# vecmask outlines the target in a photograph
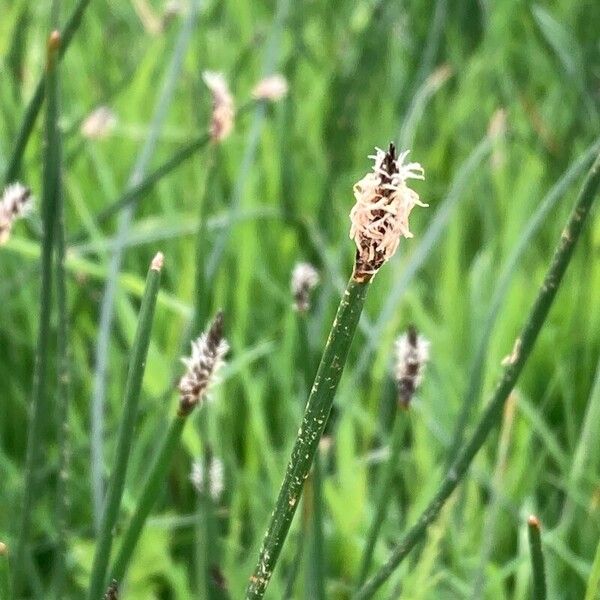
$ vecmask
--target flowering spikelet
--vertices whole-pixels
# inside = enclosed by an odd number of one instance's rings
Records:
[[[224,489],[224,468],[223,463],[220,459],[212,457],[210,461],[209,474],[209,492],[212,499],[218,501],[222,494]],[[193,461],[190,479],[198,493],[204,493],[205,489],[205,480],[204,467],[201,461]]]
[[[416,390],[419,386],[422,380],[424,370],[429,358],[429,343],[423,336],[419,335],[414,327],[410,326],[405,334],[398,338],[395,345],[396,360],[395,375],[398,392],[398,402],[403,408],[407,408]]]
[[[223,141],[231,133],[234,124],[235,112],[234,101],[227,82],[223,74],[218,72],[204,71],[202,75],[203,80],[211,92],[213,101],[212,118],[210,128],[210,134],[213,141],[218,142]]]
[[[288,83],[285,77],[280,74],[274,74],[263,79],[258,82],[252,91],[252,97],[257,100],[277,101],[285,97],[288,91]]]
[[[229,348],[227,341],[223,338],[223,313],[219,312],[210,326],[198,339],[192,342],[192,353],[190,357],[181,359],[188,369],[179,382],[180,401],[178,415],[183,416],[189,415],[195,406],[203,401],[210,384],[214,382],[215,376],[223,363],[223,359]]]
[[[295,265],[292,274],[290,287],[294,298],[294,307],[297,312],[307,312],[310,308],[310,296],[312,291],[318,284],[320,279],[318,271],[310,263],[300,262]]]
[[[99,139],[107,137],[113,130],[117,122],[116,116],[110,108],[106,106],[100,106],[89,114],[83,122],[80,129],[82,135],[89,139]]]
[[[0,245],[4,244],[8,241],[14,223],[17,219],[26,215],[31,209],[33,205],[33,197],[30,189],[17,182],[9,185],[4,190],[0,203]]]
[[[118,585],[117,581],[113,579],[106,592],[104,596],[104,600],[118,600],[119,595],[118,592]]]
[[[376,154],[369,157],[374,159],[373,171],[355,184],[353,189],[356,202],[350,213],[351,224],[350,235],[357,247],[354,275],[355,281],[369,281],[385,262],[392,257],[398,247],[401,236],[412,237],[408,223],[409,216],[414,206],[429,206],[419,201],[419,195],[406,184],[408,179],[424,179],[424,171],[419,163],[403,164],[409,151],[404,151],[396,158],[395,146],[391,143],[387,152],[376,147]]]

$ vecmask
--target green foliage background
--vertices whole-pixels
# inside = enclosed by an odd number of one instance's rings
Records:
[[[327,598],[349,597],[373,508],[372,488],[387,444],[395,391],[390,380],[393,339],[411,322],[431,341],[431,365],[408,419],[410,431],[375,563],[385,560],[388,546],[426,505],[442,475],[455,428],[469,385],[476,391],[468,423],[473,424],[530,305],[585,170],[560,194],[514,264],[509,260],[547,193],[600,136],[600,4],[594,0],[530,3],[522,0],[414,2],[360,1],[250,2],[226,0],[204,3],[151,165],[158,165],[207,128],[212,103],[200,75],[206,68],[226,72],[239,107],[262,75],[278,70],[289,79],[289,97],[275,105],[255,106],[238,117],[233,135],[220,146],[209,145],[141,197],[127,240],[110,346],[105,432],[106,469],[109,474],[128,358],[147,264],[158,249],[165,254],[165,267],[144,383],[141,409],[123,504],[123,524],[134,507],[139,487],[175,402],[173,391],[193,309],[198,222],[205,222],[202,259],[213,271],[201,295],[206,317],[223,307],[231,348],[229,364],[207,410],[211,446],[225,464],[225,492],[218,506],[218,551],[232,598],[241,598],[280,484],[307,392],[300,367],[309,350],[299,347],[288,282],[296,261],[313,261],[323,274],[310,321],[311,352],[320,352],[352,262],[353,244],[347,237],[353,184],[371,167],[366,155],[394,139],[425,167],[427,181],[414,185],[431,208],[416,211],[410,226],[416,237],[402,242],[398,255],[376,276],[336,401],[324,489]],[[520,383],[500,435],[493,436],[422,545],[378,598],[529,598],[530,570],[525,521],[532,511],[541,518],[550,598],[583,598],[600,532],[600,223],[596,217],[588,228]],[[93,1],[61,66],[61,99],[68,248],[70,341],[73,354],[68,598],[80,597],[87,582],[93,546],[93,519],[90,495],[90,411],[99,308],[115,233],[115,222],[97,224],[95,217],[121,194],[144,138],[183,17],[176,17],[156,36],[145,30],[132,4]],[[40,221],[35,213],[0,252],[0,538],[11,542],[19,514],[33,358],[38,322]],[[158,505],[137,550],[124,596],[130,598],[194,598],[194,531],[196,499],[187,475],[201,448],[198,425],[188,426]],[[0,0],[0,170],[5,168],[24,108],[42,71],[50,3]],[[45,414],[45,434],[29,581],[32,597],[46,598],[56,531],[53,519],[58,458],[56,413]],[[106,140],[86,141],[79,132],[80,121],[98,104],[108,104],[118,116],[118,126]],[[26,152],[21,179],[41,195],[41,119]],[[267,596],[282,598],[299,537],[299,513]],[[492,326],[478,386],[476,351]],[[505,132],[491,139],[490,123],[505,123]],[[301,575],[292,597],[306,597]],[[502,294],[502,273],[510,284]]]

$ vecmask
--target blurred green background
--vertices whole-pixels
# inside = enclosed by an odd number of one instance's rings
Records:
[[[533,3],[520,0],[360,1],[202,2],[150,163],[151,170],[207,129],[212,101],[200,74],[207,69],[225,73],[239,108],[246,104],[258,79],[275,71],[286,75],[290,92],[281,102],[252,106],[238,115],[231,138],[201,149],[139,199],[126,239],[109,344],[103,451],[108,476],[121,409],[126,367],[147,265],[158,249],[166,258],[122,512],[124,524],[176,399],[172,385],[182,373],[178,359],[186,350],[193,307],[200,303],[205,320],[222,307],[231,348],[228,365],[207,409],[211,447],[225,463],[225,491],[218,504],[218,553],[232,599],[242,596],[279,488],[307,392],[298,366],[306,352],[320,353],[352,262],[353,244],[348,238],[352,185],[372,167],[367,155],[393,140],[425,167],[426,181],[414,185],[430,208],[416,210],[410,225],[414,235],[375,279],[335,403],[324,490],[327,598],[349,598],[373,509],[372,487],[387,446],[394,391],[391,374],[393,340],[412,322],[431,342],[431,364],[407,420],[409,429],[386,522],[374,557],[377,564],[427,503],[441,478],[458,421],[467,419],[469,431],[493,386],[531,303],[590,160],[600,146],[600,2],[592,0]],[[542,521],[550,598],[583,598],[600,533],[600,224],[596,217],[587,229],[505,416],[423,544],[376,597],[380,598],[529,598],[531,583],[525,521],[533,511]],[[96,217],[122,193],[144,142],[188,13],[187,6],[163,20],[166,3],[92,1],[61,68],[61,127],[64,134],[64,183],[67,221],[72,395],[70,414],[72,457],[69,490],[68,598],[80,598],[89,574],[94,534],[90,447],[91,406],[100,305],[115,244],[117,217],[99,223]],[[33,360],[38,321],[40,220],[38,212],[17,227],[0,253],[0,539],[12,541],[19,513]],[[162,495],[137,550],[123,596],[127,598],[195,598],[194,533],[196,498],[188,473],[201,448],[197,422],[187,428]],[[0,173],[6,167],[25,108],[42,70],[51,3],[0,0]],[[47,598],[55,539],[54,513],[58,458],[56,412],[45,414],[45,437],[29,580],[31,597]],[[309,322],[312,350],[299,347],[289,283],[292,267],[299,260],[312,261],[322,273]],[[299,512],[266,597],[284,597],[300,534]],[[20,177],[40,198],[42,140],[40,118],[26,152]],[[103,139],[86,139],[80,122],[100,105],[108,105],[118,119],[115,128]],[[201,300],[194,299],[198,247],[206,274]],[[309,597],[300,574],[291,597]],[[75,2],[63,1],[63,21]]]

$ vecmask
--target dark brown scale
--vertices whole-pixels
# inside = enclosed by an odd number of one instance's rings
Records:
[[[418,335],[415,327],[411,324],[407,330],[407,337],[409,345],[414,349],[414,354],[408,356],[405,363],[406,375],[397,381],[398,397],[398,402],[402,408],[407,409],[416,390],[416,380],[421,366],[416,358],[418,356],[417,351],[417,347]]]

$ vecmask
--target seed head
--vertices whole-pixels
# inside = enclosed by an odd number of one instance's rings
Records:
[[[294,298],[294,307],[297,312],[307,312],[310,308],[310,298],[312,290],[318,285],[320,279],[319,274],[315,267],[309,263],[303,262],[299,262],[293,269],[290,287]]]
[[[107,137],[114,129],[117,123],[117,118],[113,111],[107,106],[100,106],[90,113],[83,122],[80,129],[81,133],[85,138],[92,139],[101,139]]]
[[[288,83],[285,77],[280,74],[274,74],[263,79],[258,82],[252,91],[252,97],[257,100],[278,101],[287,95],[288,89]]]
[[[4,191],[0,203],[0,246],[8,241],[14,222],[18,219],[23,217],[31,211],[33,204],[33,197],[30,189],[24,186],[20,183],[16,182],[7,186]]]
[[[429,343],[423,336],[419,335],[414,327],[410,326],[406,332],[397,339],[395,346],[396,361],[395,374],[398,392],[399,405],[407,409],[415,392],[421,383],[425,366],[429,359]]]
[[[213,102],[212,119],[210,127],[210,133],[214,142],[220,142],[229,136],[233,128],[235,116],[235,110],[233,97],[230,92],[228,84],[223,74],[218,72],[204,71],[202,77],[212,95]]]
[[[407,185],[407,179],[424,179],[424,171],[419,163],[403,164],[409,151],[402,152],[396,159],[395,145],[391,144],[387,153],[376,147],[376,154],[369,157],[374,159],[373,171],[355,184],[353,189],[356,202],[350,213],[351,225],[350,236],[355,242],[357,250],[353,277],[357,281],[369,281],[384,263],[393,256],[399,244],[400,237],[412,237],[408,222],[410,213],[415,206],[429,206],[420,201],[418,194]]]
[[[113,579],[108,588],[104,596],[104,600],[118,600],[119,595],[118,592],[118,585],[117,581]]]
[[[186,416],[190,414],[196,405],[203,401],[210,386],[214,382],[216,374],[224,362],[224,357],[230,347],[223,336],[223,313],[219,312],[208,329],[196,340],[192,342],[192,353],[189,358],[181,358],[187,369],[180,381],[179,386],[180,397],[179,416]]]
[[[224,487],[224,469],[223,462],[219,459],[214,457],[210,459],[209,476],[209,488],[210,495],[214,501],[218,501],[223,493]],[[193,461],[190,479],[193,485],[196,489],[198,493],[204,493],[205,489],[205,478],[204,467],[201,461]]]

